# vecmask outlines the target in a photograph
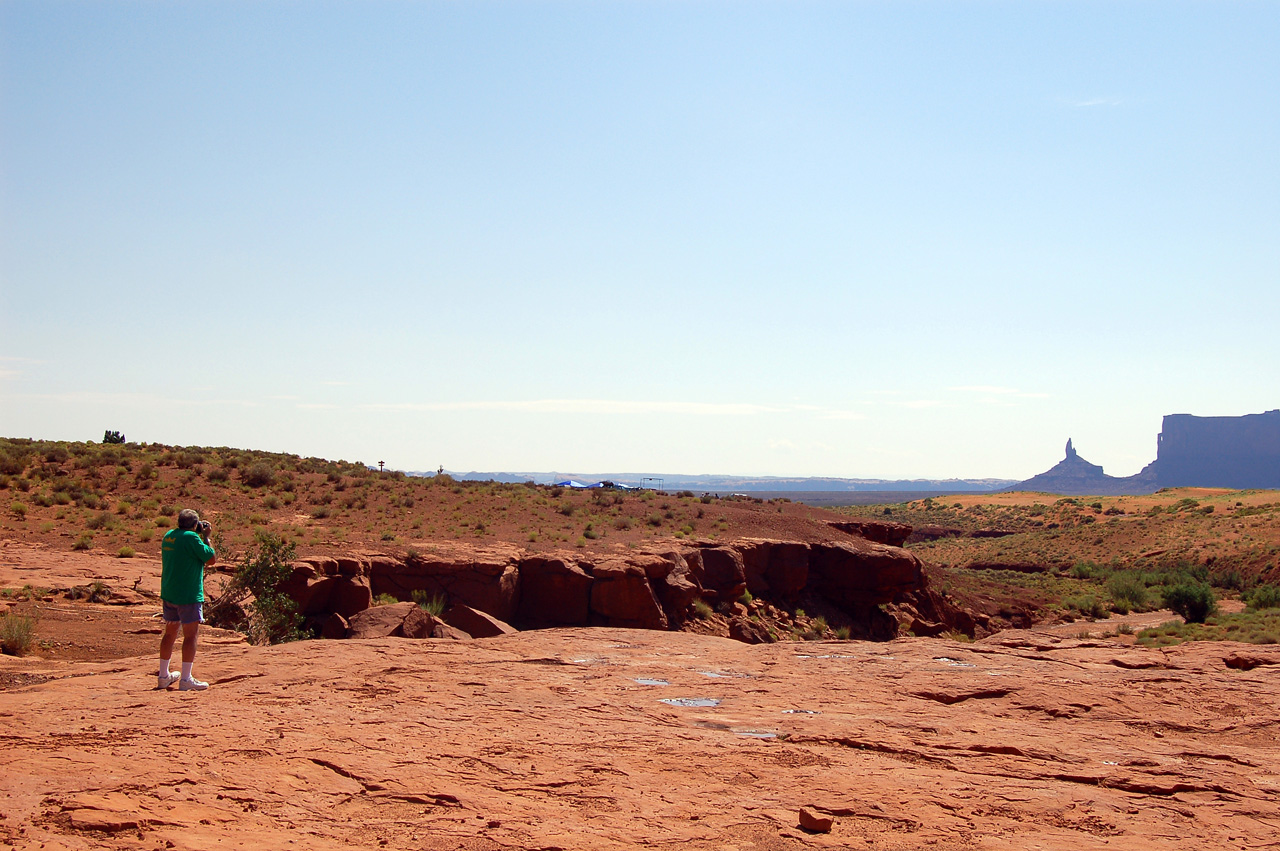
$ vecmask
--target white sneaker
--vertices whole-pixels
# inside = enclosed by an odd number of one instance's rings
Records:
[[[167,675],[158,675],[157,682],[157,690],[163,690],[167,689],[172,685],[180,680],[180,674],[176,673],[171,673]]]
[[[207,689],[209,684],[206,682],[197,680],[193,678],[188,678],[179,680],[179,687],[181,691],[190,690],[203,690]]]

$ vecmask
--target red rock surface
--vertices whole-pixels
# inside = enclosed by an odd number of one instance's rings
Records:
[[[0,692],[0,844],[25,849],[395,848],[450,849],[797,849],[814,847],[896,849],[1257,848],[1275,846],[1280,814],[1280,649],[1201,643],[1158,651],[1016,631],[971,644],[934,640],[750,645],[696,634],[599,628],[534,631],[475,641],[383,639],[204,648],[197,672],[213,683],[208,692],[156,692],[150,657],[99,663],[22,662],[59,679]],[[830,834],[810,834],[799,827],[799,810],[834,821]],[[1225,659],[1247,652],[1256,668],[1229,668]]]

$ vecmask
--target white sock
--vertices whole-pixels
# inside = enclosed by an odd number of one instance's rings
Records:
[[[166,677],[170,676],[170,659],[161,659],[159,663],[159,670],[158,675],[161,677]]]
[[[192,679],[192,669],[193,663],[183,662],[181,666],[181,675],[183,680],[188,680]]]

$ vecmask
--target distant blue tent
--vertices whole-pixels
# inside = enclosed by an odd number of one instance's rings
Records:
[[[573,480],[566,480],[564,481],[553,483],[557,486],[568,487],[578,489],[584,489],[592,486]]]

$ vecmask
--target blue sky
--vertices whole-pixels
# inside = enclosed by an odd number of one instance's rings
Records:
[[[1153,459],[1162,414],[1237,415],[1280,407],[1280,163],[1280,3],[650,2],[620,3],[77,3],[0,1],[0,435],[95,440],[109,427],[138,440],[279,450],[416,469],[610,471],[871,477],[1030,476],[1056,463],[1069,436],[1084,457],[1121,476]]]

